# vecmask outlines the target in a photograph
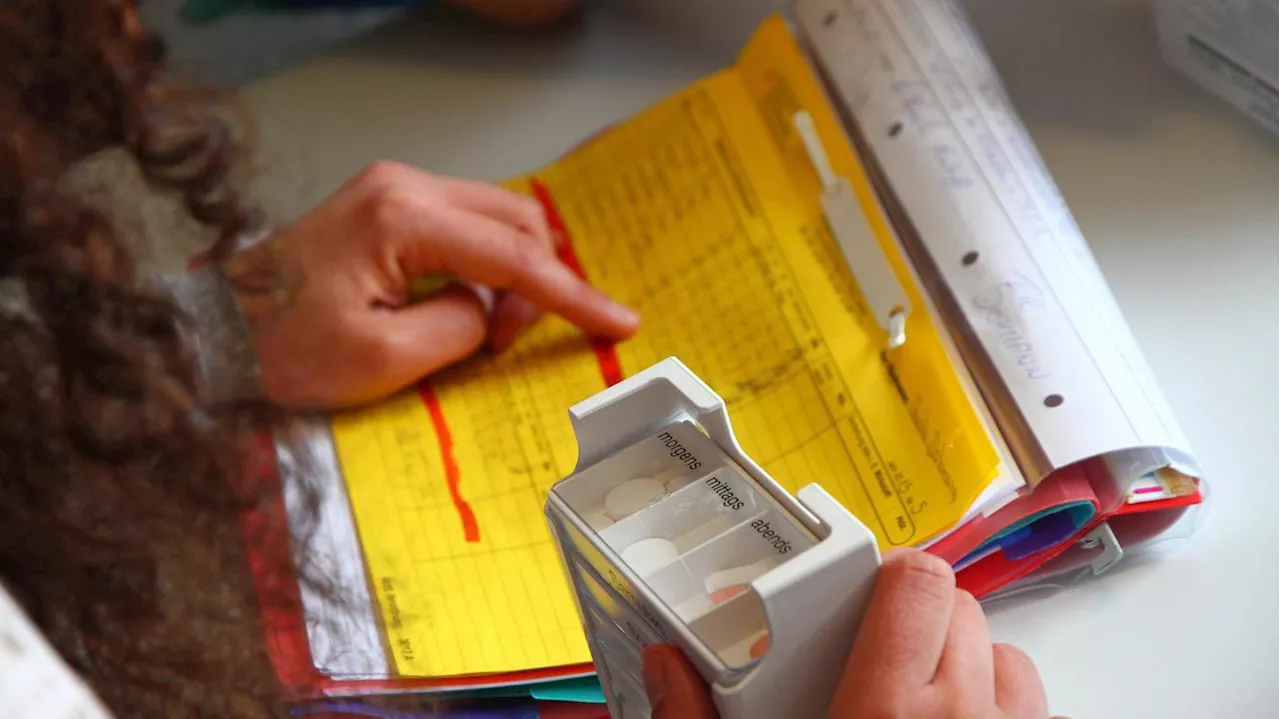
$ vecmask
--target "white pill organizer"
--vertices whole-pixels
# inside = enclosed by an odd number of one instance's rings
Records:
[[[568,573],[611,716],[629,719],[651,716],[642,680],[642,650],[653,642],[679,646],[706,680],[723,719],[821,716],[831,699],[850,650],[881,559],[872,533],[816,483],[792,495],[743,452],[732,431],[724,400],[675,358],[669,358],[569,409],[580,451],[575,472],[551,488],[545,511]]]

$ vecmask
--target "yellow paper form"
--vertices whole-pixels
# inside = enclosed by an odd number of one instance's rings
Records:
[[[577,455],[566,409],[618,379],[674,354],[727,400],[732,421],[745,450],[791,491],[816,480],[869,526],[886,548],[919,542],[953,524],[994,475],[997,457],[945,358],[937,333],[922,310],[911,315],[907,345],[885,357],[883,334],[867,311],[822,218],[817,182],[785,121],[798,106],[812,113],[838,172],[850,176],[879,233],[886,231],[868,185],[784,23],[775,17],[757,33],[739,66],[693,85],[532,176],[512,181],[510,187],[542,198],[562,221],[572,259],[594,283],[643,314],[644,326],[637,338],[612,348],[598,348],[558,317],[545,319],[508,353],[469,361],[386,403],[333,419],[334,437],[396,670],[405,676],[440,676],[514,671],[590,661],[582,629],[541,509],[549,486],[572,471]],[[902,278],[910,279],[891,239],[881,238]],[[919,308],[919,290],[908,288]]]

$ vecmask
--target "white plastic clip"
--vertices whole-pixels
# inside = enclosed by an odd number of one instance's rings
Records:
[[[812,164],[823,185],[821,200],[828,226],[839,246],[851,272],[879,325],[887,334],[888,349],[896,349],[906,342],[906,321],[911,309],[910,303],[876,237],[848,180],[835,174],[810,114],[802,109],[793,116],[793,123],[806,148]]]
[[[1091,562],[1092,571],[1096,575],[1101,575],[1117,563],[1123,556],[1123,548],[1108,523],[1103,522],[1080,540],[1081,546],[1087,549],[1102,547],[1102,553]]]

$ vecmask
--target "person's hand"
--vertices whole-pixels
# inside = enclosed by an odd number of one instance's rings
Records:
[[[554,240],[538,203],[491,185],[436,176],[393,163],[380,163],[368,168],[309,213],[225,262],[224,269],[243,309],[260,359],[262,391],[270,401],[290,407],[331,408],[355,405],[381,398],[475,352],[487,341],[496,352],[505,348],[545,310],[556,313],[594,335],[620,340],[637,330],[636,315],[601,294],[556,258]],[[441,275],[460,281],[420,302],[409,302],[413,278]]]
[[[1026,654],[1011,646],[991,643],[986,621],[978,602],[968,593],[955,587],[955,576],[946,561],[917,550],[902,550],[886,556],[855,643],[828,714],[828,719],[857,719],[865,717],[895,717],[901,719],[1045,719],[1048,715],[1046,698],[1039,674]],[[706,688],[692,666],[675,649],[651,646],[645,654],[645,679],[656,719],[716,719]]]
[[[831,719],[851,717],[894,717],[994,719],[1047,719],[1047,699],[1037,670],[1025,652],[1006,644],[992,644],[985,615],[974,596],[956,587],[953,569],[941,558],[916,550],[900,550],[886,556],[847,665],[828,714]]]
[[[643,678],[651,709],[651,719],[718,719],[718,714],[711,701],[706,684],[686,657],[678,650],[668,645],[659,644],[647,646],[643,654]]]

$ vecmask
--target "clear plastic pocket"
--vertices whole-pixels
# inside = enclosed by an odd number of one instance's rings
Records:
[[[642,661],[639,647],[612,622],[597,612],[588,610],[588,619],[593,627],[596,641],[602,654],[597,660],[602,665],[612,689],[612,694],[621,705],[625,717],[647,718],[650,712],[642,680],[635,672],[641,671]]]

